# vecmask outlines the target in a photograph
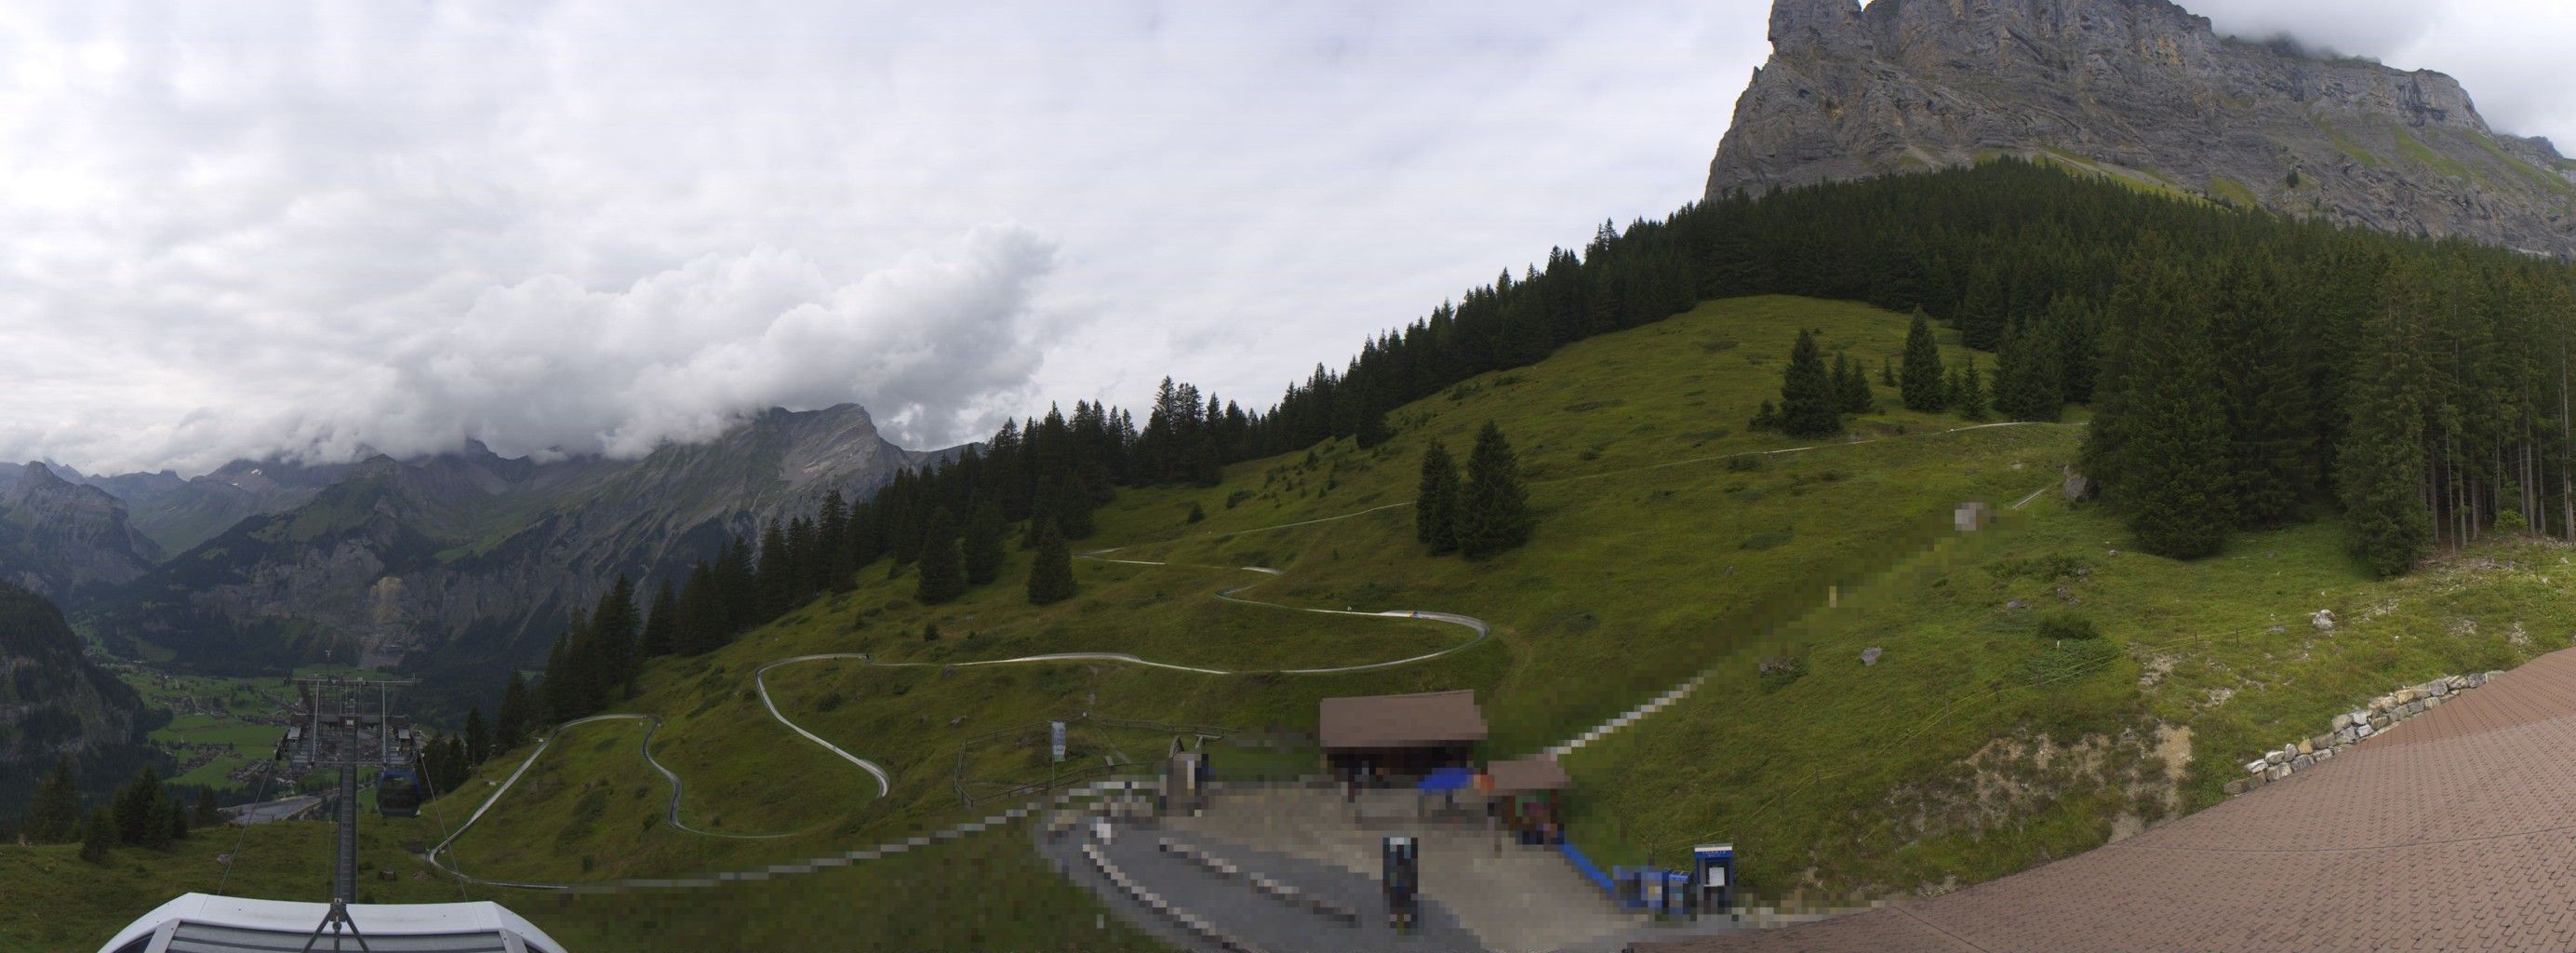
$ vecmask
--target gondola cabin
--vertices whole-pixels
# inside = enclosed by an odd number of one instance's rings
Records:
[[[392,818],[417,818],[423,797],[423,786],[417,772],[409,769],[386,769],[378,777],[376,787],[377,810],[381,816]]]

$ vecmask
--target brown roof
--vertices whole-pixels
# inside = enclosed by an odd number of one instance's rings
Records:
[[[1442,692],[1381,696],[1327,698],[1320,701],[1319,739],[1325,749],[1358,749],[1426,747],[1481,741],[1487,737],[1487,727],[1474,700],[1473,689]]]
[[[1542,755],[1530,758],[1492,763],[1487,770],[1493,792],[1502,794],[1519,793],[1565,789],[1571,786],[1572,780],[1554,758]]]

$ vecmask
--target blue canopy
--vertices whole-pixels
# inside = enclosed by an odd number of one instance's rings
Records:
[[[1456,767],[1435,769],[1417,785],[1421,791],[1450,791],[1466,789],[1473,784],[1475,773],[1472,769]]]

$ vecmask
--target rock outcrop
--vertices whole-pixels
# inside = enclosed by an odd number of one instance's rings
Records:
[[[2404,234],[2453,236],[2559,257],[2576,254],[2576,166],[2545,140],[2500,134],[2490,129],[2458,82],[2438,72],[2398,70],[2362,59],[2320,59],[2287,45],[2220,37],[2208,21],[2164,0],[1875,0],[1777,0],[1769,25],[1774,54],[1745,90],[1710,172],[1709,197],[1953,166],[2011,154],[2116,175],[2143,185]]]
[[[65,480],[44,463],[34,461],[21,467],[16,481],[0,491],[0,580],[56,600],[71,600],[100,589],[126,583],[147,573],[162,556],[161,548],[129,524],[125,504],[104,491]]]
[[[85,658],[80,643],[54,604],[28,590],[0,582],[0,779],[23,783],[62,757],[94,762],[118,749],[132,749],[140,745],[144,704],[136,691]],[[0,782],[0,803],[7,803],[27,785]]]

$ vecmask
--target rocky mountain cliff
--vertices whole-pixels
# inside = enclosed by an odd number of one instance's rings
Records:
[[[2140,184],[2404,234],[2461,237],[2552,256],[2576,255],[2576,166],[2545,140],[2501,134],[2489,128],[2457,81],[2438,72],[2396,70],[2365,59],[2318,59],[2286,44],[2220,38],[2208,21],[2164,0],[1874,0],[1777,0],[1769,25],[1774,54],[1744,92],[1710,171],[1709,197],[1972,163],[2000,155],[2018,155],[2118,175]]]
[[[142,742],[144,703],[136,691],[83,657],[81,645],[54,604],[28,590],[0,582],[0,809],[15,810],[38,775],[64,756],[73,759],[83,777],[115,776],[148,756]]]
[[[0,580],[53,599],[71,601],[142,576],[164,556],[159,546],[129,524],[126,504],[102,490],[65,480],[44,463],[32,462],[19,467],[14,481],[0,491]]]
[[[484,682],[497,665],[533,665],[571,609],[588,606],[621,572],[642,582],[674,578],[688,563],[776,515],[810,513],[831,489],[855,498],[871,492],[901,470],[941,456],[905,450],[882,438],[864,408],[844,405],[814,412],[769,411],[710,443],[665,447],[634,462],[581,458],[547,463],[501,458],[477,444],[460,453],[401,463],[381,456],[346,467],[335,481],[292,508],[249,516],[103,600],[87,617],[111,645],[135,638],[167,647],[199,666],[244,671],[270,670],[323,656],[422,673],[475,669]]]

